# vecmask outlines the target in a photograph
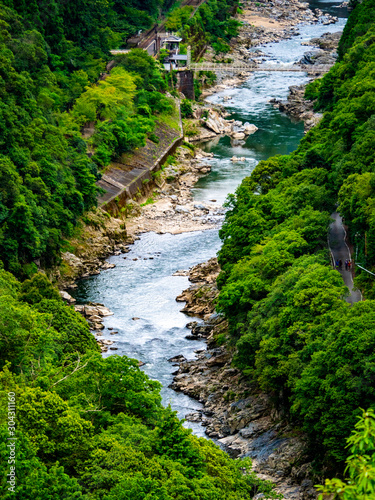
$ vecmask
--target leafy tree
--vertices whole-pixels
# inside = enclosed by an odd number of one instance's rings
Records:
[[[184,99],[181,103],[181,114],[183,118],[190,118],[193,116],[193,112],[191,103],[188,99]]]
[[[119,106],[126,108],[131,109],[135,92],[135,86],[133,78],[122,68],[115,68],[107,78],[96,85],[91,87],[83,94],[77,100],[73,109],[73,114],[82,124],[86,121],[95,121],[99,119],[104,119],[115,118],[117,114],[117,110]]]
[[[7,446],[9,434],[7,430],[3,424],[0,428],[1,443],[0,447],[1,465],[1,477],[2,497],[6,500],[13,500],[18,497],[27,500],[32,500],[36,498],[43,500],[49,500],[53,498],[85,499],[81,487],[78,483],[77,479],[70,477],[58,463],[48,467],[37,457],[33,446],[29,439],[24,433],[19,430],[17,432],[17,444],[16,461],[14,465],[16,469],[16,484],[14,494],[9,488],[11,484],[6,481],[11,479],[9,475],[10,467],[14,464],[8,464],[9,456],[9,449]]]
[[[153,57],[151,57],[145,50],[136,48],[131,50],[127,53],[116,56],[115,64],[123,68],[135,77],[137,88],[144,89],[150,91],[154,90],[161,91],[165,91],[167,87],[161,71],[160,67]]]
[[[42,313],[48,313],[52,315],[51,326],[63,336],[63,353],[79,353],[84,354],[91,351],[97,352],[99,349],[95,338],[90,331],[87,321],[78,313],[72,308],[63,303],[61,299],[57,300],[52,298],[51,299],[45,298],[37,304],[36,309]]]
[[[168,17],[166,23],[166,27],[168,31],[178,31],[186,24],[195,8],[191,6],[185,6],[178,8],[174,9]]]
[[[355,426],[355,429],[347,441],[347,446],[350,450],[351,455],[346,460],[347,465],[345,470],[347,477],[346,481],[339,479],[326,480],[325,486],[318,486],[318,490],[322,492],[319,497],[320,500],[330,497],[334,500],[338,499],[347,500],[365,500],[374,496],[375,492],[375,419],[374,410],[370,408],[362,414]]]
[[[345,300],[347,291],[338,272],[330,269],[326,246],[327,231],[330,220],[329,214],[338,209],[344,217],[351,241],[355,244],[358,261],[371,271],[375,271],[374,180],[374,121],[375,111],[373,95],[374,53],[375,47],[374,22],[367,17],[374,5],[373,0],[366,0],[357,6],[344,34],[344,50],[340,60],[320,81],[309,86],[306,95],[316,99],[316,107],[325,111],[323,118],[302,140],[297,150],[292,155],[275,157],[260,163],[229,199],[225,222],[219,234],[224,243],[217,256],[222,269],[218,279],[220,291],[217,303],[218,310],[224,313],[229,323],[230,341],[236,348],[234,362],[248,376],[272,396],[276,406],[282,406],[293,423],[301,427],[309,438],[310,452],[318,467],[324,465],[329,472],[339,471],[345,458],[344,444],[362,407],[372,407],[375,403],[375,395],[370,384],[373,379],[373,310],[374,283],[372,275],[356,271],[355,281],[363,290],[367,300],[349,307]],[[208,22],[211,14],[207,11],[205,15]]]
[[[61,298],[57,289],[53,287],[51,283],[48,279],[45,274],[37,273],[31,279],[25,280],[22,284],[20,288],[19,299],[30,304],[36,304],[40,302],[44,299],[51,299],[57,301],[61,301]]]

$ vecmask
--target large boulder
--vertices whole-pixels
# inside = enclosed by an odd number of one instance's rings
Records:
[[[245,133],[241,132],[234,132],[232,135],[233,138],[238,140],[242,140],[246,137]]]
[[[250,135],[256,132],[258,129],[259,128],[254,125],[255,124],[251,124],[247,122],[244,125],[244,132],[246,135]]]
[[[61,298],[69,304],[72,304],[76,302],[76,298],[75,300],[70,294],[65,291],[59,291]]]

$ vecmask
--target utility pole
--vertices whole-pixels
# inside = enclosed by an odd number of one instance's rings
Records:
[[[191,48],[190,44],[187,48],[187,69],[190,69],[191,61]]]

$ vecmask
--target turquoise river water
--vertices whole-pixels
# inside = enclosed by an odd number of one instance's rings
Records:
[[[115,268],[104,271],[99,275],[80,281],[74,295],[79,303],[90,301],[103,303],[113,311],[114,315],[105,319],[104,338],[116,341],[117,351],[109,351],[104,355],[123,354],[140,360],[145,363],[142,369],[153,379],[159,380],[163,384],[162,393],[164,405],[169,403],[181,418],[202,405],[198,402],[169,388],[175,368],[167,361],[170,357],[180,354],[191,360],[195,357],[194,351],[204,347],[203,342],[186,340],[185,336],[190,332],[185,325],[192,320],[180,312],[182,305],[174,300],[189,284],[186,277],[172,276],[177,269],[187,269],[214,256],[221,247],[217,229],[176,235],[148,233],[144,234],[131,246],[125,260],[123,255],[109,257],[109,261],[116,264]],[[204,146],[206,150],[214,153],[211,173],[200,179],[193,191],[196,200],[201,201],[216,199],[218,204],[223,202],[229,193],[233,193],[244,177],[248,176],[259,161],[277,154],[287,154],[295,149],[303,135],[303,124],[295,122],[275,109],[269,102],[270,98],[287,99],[289,86],[301,84],[307,81],[305,73],[271,72],[255,73],[238,88],[231,88],[212,96],[208,100],[215,103],[224,103],[223,96],[231,96],[224,104],[234,118],[255,124],[259,130],[248,138],[243,146],[232,146],[229,137],[223,137]],[[333,25],[325,26],[318,24],[299,27],[299,34],[291,39],[267,45],[261,48],[275,64],[286,64],[298,61],[309,48],[300,43],[329,31],[341,31],[345,23],[346,10],[333,8],[339,2],[325,2],[314,0],[310,5],[340,16],[339,22]],[[197,435],[204,436],[204,429],[200,424],[185,422]],[[230,159],[233,155],[245,157],[246,161],[242,163],[233,163]],[[110,336],[109,327],[117,330],[119,335]]]

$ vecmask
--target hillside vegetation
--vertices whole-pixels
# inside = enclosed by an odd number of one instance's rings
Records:
[[[148,26],[157,18],[161,8],[169,8],[171,3],[132,1],[25,2],[8,0],[0,3],[0,96],[0,260],[0,346],[0,463],[2,500],[40,500],[75,499],[98,500],[245,500],[260,491],[268,498],[277,498],[268,483],[258,480],[251,471],[250,460],[233,461],[210,441],[193,437],[171,409],[161,406],[160,384],[148,378],[139,368],[138,361],[115,355],[103,359],[87,322],[61,299],[59,293],[42,273],[36,273],[38,266],[46,268],[59,262],[60,251],[84,212],[96,205],[97,191],[95,182],[109,162],[143,145],[147,137],[154,142],[158,139],[153,133],[156,120],[174,112],[174,100],[164,95],[170,82],[156,61],[141,50],[136,49],[118,59],[110,74],[103,75],[111,48],[120,46],[128,35]],[[16,459],[10,462],[8,408],[16,400]],[[9,466],[15,467],[16,478],[13,486]]]
[[[0,49],[1,53],[0,86],[0,257],[7,269],[21,277],[27,277],[37,270],[38,263],[45,268],[58,263],[63,240],[69,237],[83,212],[96,205],[97,193],[95,182],[100,176],[100,169],[125,152],[144,145],[146,136],[153,137],[154,115],[173,112],[174,104],[162,94],[167,88],[167,84],[156,62],[143,51],[137,50],[121,61],[111,74],[98,82],[105,71],[110,49],[117,46],[134,30],[150,24],[159,12],[159,2],[136,3],[128,2],[126,8],[122,2],[56,2],[52,1],[27,3],[11,1],[0,3]],[[83,141],[81,130],[87,123],[96,128],[94,136]]]
[[[116,59],[116,66],[109,75],[105,73],[111,49],[123,46],[127,38],[138,30],[150,27],[163,9],[168,9],[173,2],[160,0],[148,2],[130,0],[126,2],[93,0],[73,2],[7,0],[0,3],[0,79],[0,257],[7,270],[22,278],[30,277],[40,265],[43,269],[58,264],[64,239],[69,238],[83,213],[96,205],[97,195],[96,181],[100,178],[102,169],[125,153],[145,145],[146,136],[154,141],[158,140],[153,132],[157,115],[174,113],[176,103],[164,95],[168,89],[173,91],[174,78],[144,51],[137,49]],[[231,36],[229,17],[233,1],[209,0],[187,24],[199,24],[199,37],[206,42],[220,35]]]
[[[161,406],[160,383],[149,379],[138,367],[138,361],[122,356],[111,356],[103,359],[86,321],[71,308],[64,304],[58,293],[43,275],[39,274],[21,284],[8,272],[0,269],[0,436],[0,463],[2,495],[3,500],[67,499],[188,500],[245,500],[258,491],[264,492],[267,498],[277,498],[268,483],[258,480],[251,471],[250,460],[234,461],[210,441],[192,436],[170,408]],[[16,398],[16,486],[12,489],[7,482],[9,470],[8,425],[8,393]]]
[[[356,282],[363,290],[367,300],[350,306],[344,299],[348,292],[339,273],[331,268],[327,247],[327,231],[331,214],[339,203],[339,211],[343,215],[360,262],[374,272],[375,264],[375,204],[375,0],[365,0],[357,5],[345,29],[340,45],[340,60],[325,77],[309,85],[306,92],[307,97],[316,99],[316,108],[325,112],[322,121],[305,136],[297,150],[289,156],[279,156],[259,163],[250,177],[246,178],[228,202],[229,211],[220,234],[224,244],[218,255],[222,271],[219,277],[220,294],[217,308],[229,318],[231,341],[237,351],[235,362],[248,376],[258,381],[260,388],[272,394],[276,405],[286,411],[294,425],[301,428],[310,438],[311,455],[319,466],[323,464],[330,470],[339,470],[347,454],[345,443],[363,409],[375,405],[375,292],[373,275],[357,272]]]

